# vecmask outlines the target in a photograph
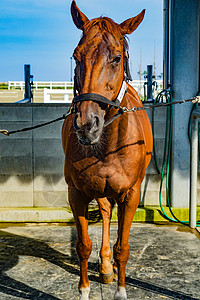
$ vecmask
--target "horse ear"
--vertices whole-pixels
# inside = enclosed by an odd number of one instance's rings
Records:
[[[131,34],[139,25],[142,21],[144,17],[145,11],[145,9],[143,9],[141,13],[136,16],[137,17],[130,18],[126,20],[120,24],[119,24],[121,28],[122,32],[123,35],[127,34]]]
[[[71,6],[71,13],[74,23],[77,27],[79,29],[83,30],[84,24],[85,24],[90,21],[89,20],[82,12],[81,12],[77,6],[75,1],[73,0]]]

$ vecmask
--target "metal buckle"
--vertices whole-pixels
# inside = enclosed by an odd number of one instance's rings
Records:
[[[200,102],[200,96],[198,96],[194,97],[194,98],[191,102],[194,104],[198,102],[199,104]]]
[[[136,112],[137,108],[135,107],[134,107],[130,109],[129,109],[126,107],[121,107],[120,105],[120,109],[121,109],[125,112]]]

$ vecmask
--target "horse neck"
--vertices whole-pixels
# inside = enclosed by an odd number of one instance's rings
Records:
[[[124,113],[112,122],[106,129],[106,137],[107,141],[106,143],[108,147],[108,149],[112,148],[112,150],[117,149],[118,145],[122,145],[128,141],[129,137],[130,124],[129,124],[131,116],[131,113]],[[132,100],[129,94],[129,92],[127,92],[122,101],[119,105],[130,108],[132,107]],[[107,114],[105,119],[106,121],[113,117],[116,113],[118,111],[114,108],[112,108]]]

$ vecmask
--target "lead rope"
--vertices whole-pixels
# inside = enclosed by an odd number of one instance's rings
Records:
[[[16,133],[28,131],[42,127],[61,120],[65,119],[70,115],[74,113],[74,110],[72,106],[67,114],[62,114],[64,115],[51,121],[40,124],[30,127],[28,127],[12,131],[4,130],[6,129],[0,130],[0,133],[5,134],[3,135],[9,136]]]
[[[195,104],[196,103],[200,103],[200,96],[197,96],[189,99],[173,102],[165,103],[161,103],[153,105],[138,107],[134,107],[129,109],[126,107],[119,106],[119,111],[112,117],[107,121],[104,123],[104,127],[106,127],[110,124],[116,119],[124,113],[132,112],[136,112],[141,110],[152,109],[160,107],[173,105],[177,104],[181,104],[187,102],[191,102]],[[163,92],[162,90],[161,94]]]
[[[200,96],[197,96],[192,98],[184,100],[166,103],[161,103],[153,105],[148,106],[136,107],[129,109],[127,107],[123,107],[115,103],[114,102],[114,107],[119,109],[118,111],[112,118],[105,122],[104,127],[106,127],[113,122],[113,121],[124,113],[132,112],[136,112],[142,110],[156,108],[160,107],[167,106],[189,102],[196,103],[200,103]],[[74,106],[72,106],[67,114],[65,114],[61,117],[55,119],[51,121],[33,126],[32,127],[28,127],[12,131],[4,130],[6,129],[0,130],[0,133],[5,134],[3,135],[9,136],[16,133],[28,131],[42,127],[61,120],[66,119],[69,115],[74,114],[76,110]],[[98,100],[100,101],[95,100],[98,102],[102,103],[102,101]],[[106,102],[110,101],[111,103],[113,102],[107,99],[107,101]],[[82,96],[87,94],[82,94],[84,95],[79,95]],[[99,95],[100,97],[105,98],[103,97]]]

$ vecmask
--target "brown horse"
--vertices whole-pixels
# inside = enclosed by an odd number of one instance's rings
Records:
[[[68,196],[70,205],[72,209],[78,234],[76,248],[80,263],[80,279],[79,283],[80,299],[89,299],[89,283],[87,273],[88,259],[92,249],[92,243],[88,234],[88,205],[93,199],[97,200],[103,220],[103,227],[102,244],[100,252],[101,261],[100,268],[100,277],[103,282],[110,283],[118,274],[118,286],[114,299],[127,299],[125,287],[125,270],[129,255],[129,248],[128,239],[132,220],[140,199],[140,186],[151,158],[152,146],[152,135],[151,126],[147,115],[144,110],[121,114],[117,119],[113,118],[119,110],[114,105],[121,100],[121,106],[129,108],[143,106],[137,93],[130,85],[126,84],[125,80],[129,75],[127,64],[128,50],[125,34],[130,34],[136,29],[143,19],[145,10],[135,17],[128,19],[119,25],[106,16],[90,20],[79,10],[74,0],[71,6],[72,17],[75,24],[83,33],[82,37],[74,52],[74,57],[76,62],[75,75],[75,88],[77,92],[72,104],[75,109],[75,114],[68,117],[64,122],[62,132],[63,147],[65,155],[65,178],[68,185]],[[110,264],[111,254],[109,236],[112,207],[115,201],[118,205],[118,237],[114,247],[114,265]]]

